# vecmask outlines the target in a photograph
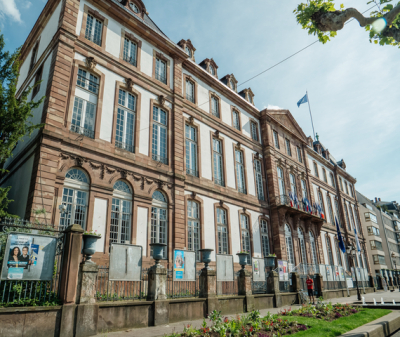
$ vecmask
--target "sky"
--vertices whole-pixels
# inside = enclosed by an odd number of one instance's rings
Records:
[[[250,86],[254,93],[256,108],[277,107],[289,109],[307,136],[313,135],[307,103],[298,108],[296,104],[308,91],[315,129],[324,145],[337,160],[344,159],[348,173],[357,179],[356,189],[369,198],[379,197],[386,201],[400,201],[400,107],[399,82],[397,73],[400,49],[389,46],[382,47],[369,43],[367,32],[353,20],[336,37],[326,44],[316,43],[256,78],[240,86],[239,90]],[[200,63],[204,58],[213,58],[217,64],[219,77],[233,73],[240,84],[313,43],[317,37],[308,35],[297,23],[293,11],[301,0],[143,0],[151,18],[171,40],[177,42],[183,39],[190,39],[196,49],[196,62]],[[5,37],[6,48],[13,50],[23,44],[45,4],[46,0],[0,0],[0,28]],[[355,7],[362,12],[370,8],[372,4],[367,5],[367,0],[343,0],[344,7]]]

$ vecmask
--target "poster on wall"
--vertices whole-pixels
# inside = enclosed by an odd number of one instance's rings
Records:
[[[217,281],[233,281],[234,279],[234,267],[233,269],[234,263],[233,257],[232,255],[218,254],[216,256],[216,261],[217,265],[216,269],[217,275]]]
[[[288,263],[287,261],[283,261],[283,269],[284,281],[288,281],[289,280],[289,276]]]
[[[174,267],[175,279],[178,280],[182,280],[183,278],[184,271],[185,265],[185,260],[184,262],[185,256],[185,252],[181,250],[175,250],[174,255]]]
[[[142,246],[133,245],[127,244],[122,244],[112,243],[110,251],[109,278],[110,281],[141,281],[142,271]]]
[[[265,276],[265,266],[264,259],[260,258],[252,258],[253,272],[253,281],[265,281],[266,277]]]
[[[278,269],[279,277],[279,281],[284,281],[284,277],[283,262],[282,260],[278,260]]]
[[[353,283],[354,282],[356,281],[355,276],[355,272],[353,267],[351,267],[351,271]]]
[[[54,264],[56,249],[56,243],[57,239],[53,237],[33,234],[19,234],[16,233],[8,235],[1,275],[1,280],[50,280],[53,278]]]

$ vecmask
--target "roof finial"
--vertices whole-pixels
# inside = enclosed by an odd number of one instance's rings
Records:
[[[316,134],[316,138],[319,143],[319,136],[317,132]]]

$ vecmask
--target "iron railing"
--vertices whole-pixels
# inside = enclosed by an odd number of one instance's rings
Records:
[[[186,172],[187,174],[192,176],[199,177],[199,172],[196,170],[191,169],[187,168],[186,167]]]
[[[282,292],[290,292],[290,281],[280,281],[279,284],[279,291]]]
[[[346,285],[345,281],[323,281],[324,290],[333,290],[346,289]]]
[[[239,193],[243,194],[247,194],[247,192],[246,188],[240,188],[239,186],[238,191]]]
[[[97,37],[97,36],[86,33],[85,36],[85,38],[92,42],[93,42],[98,45],[101,46],[101,37]]]
[[[234,273],[234,280],[232,281],[217,281],[217,296],[233,296],[238,295],[239,291],[238,284],[238,273]]]
[[[162,163],[166,165],[168,165],[168,159],[165,157],[160,156],[158,155],[152,154],[152,159],[155,161]]]
[[[137,61],[136,57],[130,57],[126,55],[125,54],[123,58],[124,60],[125,61],[136,67],[137,65]]]
[[[315,206],[306,204],[306,203],[299,199],[296,203],[294,200],[293,200],[287,195],[282,195],[275,197],[274,201],[276,207],[281,206],[286,206],[291,207],[310,214],[313,215],[320,217],[322,215],[321,214]]]
[[[115,146],[121,149],[134,153],[135,151],[134,145],[125,143],[124,142],[116,141],[115,144]]]
[[[196,271],[196,277],[195,281],[178,281],[173,279],[173,270],[168,270],[167,279],[167,298],[188,298],[199,297],[199,278],[201,271]]]
[[[162,83],[167,84],[167,79],[165,74],[158,73],[156,72],[155,76],[157,80],[161,81]]]
[[[215,185],[216,184],[220,186],[225,187],[225,184],[223,180],[217,179],[214,178]]]
[[[115,301],[138,300],[144,300],[147,298],[148,290],[148,269],[143,269],[142,272],[141,281],[109,281],[109,266],[100,266],[99,269],[96,280],[96,297],[97,301]]]
[[[219,111],[212,109],[212,115],[218,118],[220,118],[220,114]]]
[[[252,281],[252,293],[255,294],[267,294],[268,292],[268,290],[267,281]]]
[[[79,74],[78,73],[77,84],[78,86],[83,88],[95,94],[98,94],[99,88],[99,84]]]
[[[195,100],[194,95],[193,95],[186,93],[186,99],[193,103],[195,103]]]
[[[300,263],[300,264],[293,268],[292,272],[296,272],[300,275],[313,275],[320,272],[319,267],[319,265],[309,264]]]
[[[83,135],[89,138],[95,139],[94,138],[94,131],[92,130],[87,129],[84,127],[83,127],[76,125],[71,124],[71,131],[75,132],[75,133]]]

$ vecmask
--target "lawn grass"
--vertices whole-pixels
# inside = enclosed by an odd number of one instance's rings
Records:
[[[392,312],[391,310],[385,309],[361,309],[360,312],[350,316],[340,318],[330,322],[324,321],[319,319],[315,319],[307,317],[295,316],[282,316],[281,318],[299,322],[301,324],[306,324],[312,327],[308,330],[299,332],[293,335],[297,337],[305,336],[310,337],[331,337],[338,336],[377,319]]]

